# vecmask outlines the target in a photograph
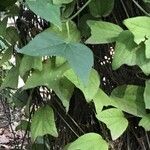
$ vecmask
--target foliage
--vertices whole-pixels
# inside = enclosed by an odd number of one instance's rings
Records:
[[[17,1],[6,1],[2,4],[0,4],[0,10],[4,12],[4,16],[0,22],[0,48],[1,52],[0,57],[0,64],[6,73],[0,88],[2,90],[9,88],[16,90],[15,95],[25,99],[20,105],[25,105],[26,116],[29,120],[29,116],[27,112],[34,108],[34,110],[31,114],[32,118],[29,122],[31,125],[31,136],[34,141],[40,136],[44,137],[45,135],[49,134],[55,137],[59,135],[55,124],[54,113],[50,100],[47,100],[36,105],[32,98],[33,91],[42,87],[47,87],[51,92],[56,94],[62,103],[68,113],[70,100],[74,91],[74,87],[80,89],[83,93],[87,103],[93,103],[95,107],[93,111],[98,120],[104,123],[110,131],[113,140],[115,140],[121,136],[128,126],[128,121],[124,114],[125,112],[141,118],[139,125],[149,132],[150,128],[150,115],[146,113],[146,109],[150,109],[150,93],[149,95],[150,85],[149,80],[145,80],[145,86],[129,85],[125,85],[116,87],[109,97],[100,87],[100,76],[94,68],[94,55],[89,45],[104,44],[112,43],[115,47],[115,54],[112,63],[113,70],[115,70],[125,64],[129,66],[138,66],[145,75],[150,75],[150,16],[141,16],[124,19],[123,25],[116,24],[112,22],[104,21],[104,18],[110,15],[115,5],[115,0],[88,0],[77,12],[75,8],[76,0],[26,0],[25,6],[31,10],[40,17],[51,24],[46,30],[39,29],[37,35],[29,38],[26,44],[22,44],[21,41],[20,35],[16,26],[7,26],[9,15],[7,12],[13,9],[9,7]],[[109,145],[98,133],[88,133],[81,136],[76,140],[65,147],[66,149],[71,150],[79,149],[83,150],[92,149],[96,150],[100,149],[107,150]],[[18,84],[19,77],[21,77],[25,84],[23,88],[21,88],[21,92],[30,91],[28,96],[21,96],[19,91]],[[84,22],[77,23],[76,20],[80,13],[86,18],[78,19]],[[10,59],[13,55],[15,62],[11,64]],[[8,63],[10,68],[4,69],[4,67]],[[83,11],[87,8],[89,15]],[[144,0],[145,4],[149,3],[149,0]],[[17,17],[15,12],[13,17]],[[90,31],[90,35],[86,32]],[[15,99],[13,103],[17,103]],[[86,142],[90,142],[89,146]],[[82,28],[82,23],[85,28]]]

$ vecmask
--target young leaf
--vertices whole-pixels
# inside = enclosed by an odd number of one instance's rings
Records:
[[[33,69],[37,70],[42,71],[42,58],[40,57],[34,57],[26,55],[24,55],[21,61],[20,67],[19,68],[20,76],[23,77],[27,71],[31,71],[29,70]]]
[[[55,137],[59,136],[58,135],[57,130],[55,125],[54,114],[53,109],[49,106],[47,104],[47,106],[39,108],[35,113],[32,118],[31,125],[31,136],[34,141],[38,136],[42,136],[46,134],[49,134]]]
[[[24,89],[35,88],[33,87],[42,86],[46,86],[50,89],[53,89],[56,94],[60,99],[68,111],[69,103],[69,101],[72,95],[74,88],[73,84],[64,77],[63,78],[63,74],[68,68],[68,67],[67,63],[54,69],[52,69],[51,62],[47,62],[43,64],[43,69],[42,71],[36,70],[33,72],[31,76],[27,79]]]
[[[112,99],[111,104],[112,106],[116,107],[121,110],[134,115],[137,116],[141,117],[145,115],[146,111],[145,113],[145,107],[143,94],[144,92],[144,88],[139,86],[129,85],[128,86],[124,85],[125,86],[120,86],[114,89],[112,93],[111,92],[111,96],[110,98]]]
[[[137,17],[131,18],[124,20],[124,23],[127,27],[134,35],[134,39],[137,44],[142,43],[140,42],[145,41],[146,47],[146,57],[149,58],[150,58],[150,17],[143,16],[139,16]]]
[[[144,94],[144,100],[146,108],[146,109],[150,109],[150,80],[147,80],[146,83]]]
[[[83,92],[85,97],[88,102],[91,101],[97,92],[99,88],[100,82],[98,72],[97,74],[96,70],[92,69],[90,75],[88,84],[86,86],[84,85],[73,71],[72,69],[68,70],[64,73],[65,78],[66,76],[67,78],[68,79],[78,88]]]
[[[91,15],[93,15],[95,17],[100,17],[104,16],[104,17],[109,15],[113,9],[114,5],[114,0],[93,0],[89,3],[89,7]]]
[[[70,150],[92,150],[90,149],[97,150],[108,150],[108,143],[104,140],[102,138],[99,134],[95,133],[88,133],[86,134],[85,134],[81,136],[76,140],[68,145],[67,145],[65,149]]]
[[[46,0],[26,0],[26,2],[31,10],[36,14],[43,18],[44,19],[51,22],[58,27],[61,28],[60,10],[60,6],[58,5],[51,4],[53,3],[49,0],[50,1]]]
[[[128,121],[127,120],[124,116],[124,115],[121,110],[114,108],[110,108],[112,109],[108,109],[103,111],[98,114],[97,115],[96,117],[101,121],[105,123],[106,125],[110,130],[111,134],[113,140],[115,140],[123,134],[123,133],[126,129],[128,125]]]
[[[24,47],[20,50],[18,51],[21,53],[32,56],[61,56],[67,59],[67,60],[72,68],[82,81],[82,82],[87,83],[89,76],[90,71],[93,64],[93,56],[92,52],[89,48],[84,45],[79,43],[67,42],[55,33],[48,31],[50,30],[45,30],[45,31],[39,34],[31,41]]]
[[[142,126],[146,131],[150,131],[150,114],[147,114],[140,120],[139,125],[140,126]]]
[[[115,24],[109,22],[101,21],[94,21],[90,20],[88,21],[87,22],[87,23],[91,29],[91,36],[86,42],[86,43],[91,44],[100,44],[111,43],[116,41],[116,39],[121,32],[123,31],[121,27]]]
[[[117,69],[122,65],[124,64],[131,65],[131,66],[136,64],[136,53],[134,49],[138,46],[137,45],[134,41],[134,37],[132,33],[130,31],[126,30],[126,31],[121,32],[117,39],[115,47],[115,53],[112,64],[113,69]]]

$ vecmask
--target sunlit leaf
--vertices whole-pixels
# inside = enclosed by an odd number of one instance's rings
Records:
[[[97,115],[96,117],[101,121],[105,123],[108,128],[110,129],[111,135],[113,140],[115,140],[123,134],[123,133],[126,129],[128,125],[128,121],[127,120],[124,116],[123,112],[121,110],[114,108],[110,108],[112,109],[107,109],[98,114]]]
[[[42,71],[36,70],[33,72],[31,76],[27,79],[24,89],[35,88],[33,87],[42,86],[46,86],[50,89],[53,89],[56,94],[60,99],[68,111],[69,103],[69,101],[72,95],[74,89],[74,85],[67,79],[63,76],[63,74],[68,68],[68,67],[67,63],[54,69],[52,67],[51,62],[47,62],[43,64],[43,69]]]
[[[99,134],[95,133],[89,133],[85,134],[81,136],[76,140],[68,145],[66,149],[67,150],[92,150],[90,149],[97,150],[108,150],[108,143],[104,140],[103,139]]]
[[[69,69],[71,70],[66,71],[64,74],[64,76],[68,78],[74,85],[82,91],[85,97],[88,102],[91,101],[97,92],[99,88],[100,82],[98,72],[97,74],[96,70],[92,69],[90,75],[88,84],[85,86],[73,71],[74,70]]]
[[[150,131],[150,114],[147,114],[140,120],[139,125],[140,126],[142,126],[146,131]]]
[[[146,47],[146,57],[149,58],[150,58],[150,17],[143,16],[139,16],[137,17],[131,18],[124,20],[124,23],[127,27],[134,35],[134,39],[137,44],[142,43],[140,42],[145,41]]]
[[[112,101],[110,97],[106,94],[104,92],[102,89],[99,89],[93,99],[94,104],[96,109],[96,113],[99,114],[102,110],[104,106],[108,106],[111,105],[111,101]]]
[[[32,68],[33,69],[41,71],[42,69],[42,58],[40,57],[35,57],[24,55],[21,61],[21,63],[19,69],[19,71],[22,78],[28,70],[29,72]]]
[[[117,39],[115,47],[115,53],[112,64],[114,70],[115,69],[116,69],[120,67],[120,66],[124,64],[131,65],[131,66],[136,64],[136,56],[135,47],[137,47],[137,44],[133,41],[134,37],[130,31],[126,30],[126,31],[121,32]]]
[[[34,141],[38,136],[42,136],[46,134],[49,134],[55,137],[59,136],[58,135],[57,130],[55,125],[54,114],[53,109],[49,106],[47,104],[47,106],[39,108],[34,114],[32,118],[31,125],[31,136]]]
[[[120,86],[114,89],[112,93],[111,94],[111,98],[112,100],[111,105],[126,112],[134,115],[137,116],[141,117],[145,115],[146,111],[145,113],[144,95],[143,97],[144,92],[144,88],[139,86],[129,85],[128,86],[124,85],[125,86]]]
[[[115,24],[109,22],[101,21],[94,21],[91,20],[87,21],[88,24],[91,29],[91,36],[86,42],[86,43],[91,44],[100,44],[111,43],[116,41],[116,39],[121,32],[122,32],[122,28],[119,26]]]
[[[150,109],[150,80],[147,80],[146,83],[144,94],[144,99],[145,105],[147,109]]]

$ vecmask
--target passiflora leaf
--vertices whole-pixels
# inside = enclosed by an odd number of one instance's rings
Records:
[[[111,98],[112,100],[111,105],[116,107],[121,110],[134,115],[137,116],[141,117],[145,115],[146,111],[145,113],[144,95],[143,97],[144,92],[144,88],[142,87],[131,85],[127,85],[129,86],[123,85],[125,86],[120,86],[114,89],[112,93],[111,94]]]
[[[147,114],[140,120],[139,125],[140,126],[142,126],[146,131],[150,131],[150,114]]]
[[[116,41],[116,39],[121,32],[123,31],[121,27],[115,24],[109,22],[101,21],[96,21],[88,20],[87,23],[89,26],[91,30],[91,36],[86,42],[86,43],[91,44],[102,44],[114,42]]]
[[[42,71],[36,70],[33,72],[31,76],[27,79],[24,89],[35,88],[33,87],[42,86],[46,86],[50,89],[53,89],[56,94],[60,99],[68,111],[69,104],[69,101],[72,95],[74,89],[74,85],[68,80],[63,76],[63,73],[68,69],[68,65],[66,62],[64,65],[60,66],[57,68],[53,69],[51,63],[52,62],[47,62],[43,64],[43,69]]]
[[[20,67],[19,68],[20,76],[23,77],[27,71],[31,71],[29,70],[33,69],[37,70],[42,71],[42,58],[40,57],[34,57],[26,55],[24,55],[21,61]]]
[[[92,69],[90,75],[89,80],[87,85],[85,86],[74,72],[72,69],[69,70],[64,73],[65,78],[66,76],[67,78],[68,79],[78,88],[83,92],[85,97],[88,102],[91,101],[96,94],[99,88],[100,83],[99,76],[96,70]]]
[[[85,134],[81,136],[76,140],[68,145],[67,145],[65,149],[68,150],[91,150],[89,149],[98,150],[108,150],[108,143],[104,140],[102,138],[99,134],[95,133],[88,133],[86,134]],[[90,144],[87,144],[88,143]]]
[[[134,35],[134,39],[137,44],[142,43],[140,42],[145,41],[144,44],[145,42],[146,48],[146,57],[149,58],[150,58],[150,25],[149,27],[150,21],[150,17],[142,16],[137,17],[131,18],[124,20],[124,23],[127,27]]]
[[[58,5],[71,3],[73,0],[53,0],[53,3]]]
[[[147,109],[150,109],[150,80],[147,80],[146,83],[144,94],[144,99],[145,105]]]
[[[79,43],[68,42],[64,41],[61,37],[56,35],[57,34],[49,31],[50,30],[45,30],[45,31],[36,36],[32,41],[20,50],[18,51],[21,53],[32,56],[61,56],[65,58],[67,58],[66,59],[75,72],[84,83],[87,83],[88,81],[90,71],[93,64],[93,55],[90,49],[84,45]]]
[[[95,17],[97,17],[108,16],[111,12],[113,10],[114,4],[114,0],[92,0],[89,4],[90,13]]]
[[[38,136],[42,136],[46,134],[49,134],[55,137],[59,136],[58,135],[57,130],[55,125],[54,114],[53,109],[49,106],[47,104],[47,106],[39,108],[35,113],[32,118],[31,125],[31,136],[34,141]]]
[[[126,31],[121,32],[116,41],[115,49],[115,53],[112,63],[113,69],[118,69],[121,65],[125,64],[129,65],[133,66],[131,65],[136,65],[136,53],[135,49],[137,46],[137,45],[134,41],[134,37],[132,33],[130,31],[126,30]]]
[[[61,25],[60,12],[60,7],[59,5],[55,5],[49,0],[26,0],[26,2],[30,9],[36,14],[48,21],[49,21],[61,29]]]
[[[123,112],[121,110],[114,108],[110,108],[112,109],[108,109],[103,111],[98,114],[97,115],[96,117],[101,121],[105,123],[108,128],[110,129],[111,135],[113,140],[115,140],[123,134],[123,133],[126,129],[128,125],[128,121],[127,120],[124,116]]]

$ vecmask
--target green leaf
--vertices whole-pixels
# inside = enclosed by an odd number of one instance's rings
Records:
[[[105,17],[109,15],[113,9],[114,7],[114,0],[92,0],[89,4],[90,13],[95,17],[100,17],[104,16]]]
[[[20,76],[23,77],[27,71],[31,71],[29,70],[33,69],[37,70],[42,71],[42,58],[40,57],[34,57],[26,55],[24,55],[21,61],[20,67],[19,68]]]
[[[66,108],[68,110],[69,105],[69,101],[72,95],[74,88],[73,84],[63,76],[63,74],[68,68],[67,62],[63,65],[53,69],[51,63],[52,62],[47,62],[43,64],[43,69],[42,71],[36,70],[33,72],[31,76],[27,79],[24,89],[35,88],[33,87],[42,86],[46,86],[50,89],[53,89],[57,96],[61,99],[63,104]]]
[[[57,5],[66,4],[70,3],[74,0],[53,0],[53,3]]]
[[[128,126],[128,122],[121,110],[114,108],[110,108],[112,109],[108,109],[103,111],[96,116],[98,119],[106,124],[107,128],[109,128],[111,133],[112,139],[115,140],[119,137],[121,136]]]
[[[111,92],[111,97],[110,97],[112,100],[111,105],[118,108],[118,109],[122,109],[121,110],[134,115],[137,116],[141,117],[145,115],[146,111],[145,113],[145,107],[143,94],[144,92],[144,88],[139,86],[129,85],[128,86],[124,85],[125,86],[120,86],[114,89],[112,93]]]
[[[150,131],[150,114],[147,114],[140,120],[139,125],[140,126],[142,126],[146,131]]]
[[[147,80],[146,83],[144,94],[144,100],[146,108],[146,109],[150,109],[150,80]]]
[[[19,130],[30,131],[30,129],[31,123],[25,120],[21,120],[21,121],[18,126],[17,126],[15,130],[18,131]]]
[[[47,56],[45,55],[51,56],[55,55],[56,56],[61,56],[67,59],[68,62],[75,72],[84,83],[87,83],[89,76],[90,71],[93,64],[93,56],[92,52],[89,48],[82,44],[78,43],[69,42],[65,42],[62,38],[56,35],[57,34],[49,31],[50,30],[45,30],[45,31],[39,34],[28,44],[20,50],[18,51],[21,53],[32,56]]]
[[[82,37],[88,38],[90,35],[90,28],[87,23],[87,20],[91,20],[95,18],[90,14],[88,13],[86,14],[85,14],[80,18],[79,22],[79,26],[78,27],[81,33]]]
[[[6,30],[8,19],[8,17],[6,17],[1,21],[0,22],[0,36],[3,36],[3,38],[6,34]]]
[[[22,91],[22,89],[18,89],[13,95],[12,97],[13,103],[14,103],[16,107],[21,108],[22,108],[27,104],[28,96],[27,91]]]
[[[58,36],[62,38],[66,43],[71,42],[80,42],[81,39],[79,30],[77,28],[76,24],[72,21],[67,21],[69,22],[62,23],[62,28],[61,32],[58,28],[55,27],[57,26],[53,26],[49,28],[49,31],[54,33]],[[68,30],[67,27],[67,23],[68,25]]]
[[[62,18],[66,18],[65,19],[69,18],[74,11],[75,6],[76,2],[77,1],[72,1],[72,2],[66,5],[65,4],[62,10]]]
[[[18,32],[16,28],[12,26],[9,26],[6,30],[6,36],[5,37],[9,43],[10,42],[12,45],[16,44],[17,41],[19,41],[19,37]]]
[[[150,0],[142,0],[146,3],[150,3]]]
[[[16,3],[18,1],[16,0],[3,0],[5,1],[1,1],[0,4],[0,11],[5,11],[5,10],[7,7],[12,5]]]
[[[31,10],[36,14],[43,18],[44,19],[51,22],[52,23],[61,29],[61,25],[60,12],[60,7],[61,6],[52,4],[51,0],[26,0],[26,2]]]
[[[150,17],[143,16],[139,16],[137,17],[131,18],[124,20],[124,23],[131,32],[133,33],[135,42],[138,44],[142,42],[143,41],[145,41],[146,47],[146,57],[149,58],[150,58],[150,25],[149,27],[150,21]]]
[[[5,78],[0,88],[1,89],[7,88],[7,87],[11,88],[16,89],[18,85],[19,70],[18,66],[15,67],[15,66],[11,68]]]
[[[113,100],[109,99],[111,98],[107,96],[109,95],[105,94],[103,90],[99,89],[96,94],[94,98],[93,97],[94,106],[95,104],[96,113],[99,114],[102,110],[104,106],[108,106],[111,105],[111,101]]]
[[[123,31],[119,36],[116,42],[115,51],[115,53],[112,64],[113,69],[118,69],[121,65],[126,64],[130,66],[137,65],[139,66],[146,75],[149,75],[150,73],[150,59],[147,59],[145,55],[145,46],[144,42],[142,42],[138,45],[135,43],[133,38],[134,38],[130,31],[126,30],[128,31]]]
[[[42,136],[46,134],[49,134],[55,137],[59,136],[58,135],[57,130],[55,125],[54,114],[53,109],[49,106],[47,104],[47,106],[39,108],[35,113],[32,118],[31,125],[31,136],[34,141],[38,136]]]
[[[2,59],[0,59],[0,67],[3,63],[7,62],[10,58],[11,60],[12,53],[13,51],[13,47],[11,46],[4,52],[6,53],[2,54]]]
[[[130,31],[126,30],[126,31],[121,32],[117,39],[115,47],[115,54],[113,59],[112,64],[113,69],[118,69],[121,65],[125,64],[129,65],[133,66],[131,65],[136,65],[136,56],[135,47],[137,47],[137,44],[133,41],[134,37],[132,33]]]
[[[64,73],[65,78],[66,76],[67,78],[68,79],[78,88],[82,91],[85,97],[85,98],[88,102],[91,101],[96,94],[99,88],[100,83],[99,76],[96,70],[92,69],[90,75],[88,84],[86,86],[84,85],[73,71],[72,69],[69,70]]]
[[[99,134],[95,133],[89,133],[85,134],[81,136],[76,140],[68,145],[67,145],[66,149],[69,150],[92,150],[90,149],[97,150],[108,150],[108,145],[106,141],[102,139],[102,138]]]
[[[122,32],[122,28],[119,26],[115,24],[109,22],[101,21],[94,21],[91,20],[87,21],[88,24],[91,29],[91,36],[86,42],[86,43],[91,44],[100,44],[111,43],[116,41],[116,39],[121,32]]]

